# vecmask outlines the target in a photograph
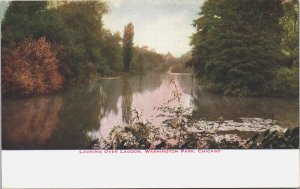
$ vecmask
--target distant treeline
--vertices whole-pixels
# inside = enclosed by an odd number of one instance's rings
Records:
[[[198,19],[194,20],[194,26],[197,32],[193,35],[191,43],[193,47],[192,54],[192,58],[188,64],[193,67],[202,84],[207,88],[213,91],[228,95],[237,95],[241,96],[252,95],[298,96],[299,86],[299,23],[298,18],[299,6],[297,0],[207,0],[201,8]]]
[[[66,87],[78,82],[81,82],[107,75],[116,74],[120,74],[125,70],[123,60],[122,38],[119,33],[113,33],[104,28],[102,16],[108,13],[109,9],[106,3],[98,1],[21,1],[12,1],[9,6],[1,23],[2,29],[2,94],[27,95],[33,95],[47,93]],[[134,46],[133,55],[131,58],[130,73],[145,73],[146,71],[159,70],[166,61],[166,56],[147,49]]]

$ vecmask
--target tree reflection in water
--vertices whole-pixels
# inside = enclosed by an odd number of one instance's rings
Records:
[[[50,98],[43,97],[39,98],[34,98],[27,100],[21,99],[17,100],[18,102],[18,106],[9,106],[9,104],[14,103],[11,101],[4,103],[4,109],[2,109],[2,129],[3,133],[2,137],[3,147],[6,149],[34,149],[43,147],[47,146],[48,141],[52,136],[57,126],[58,120],[58,113],[61,109],[62,105],[62,98],[58,96],[55,96]]]
[[[221,117],[225,120],[232,120],[239,121],[240,118],[260,118],[277,120],[282,123],[285,127],[293,128],[299,124],[298,115],[298,100],[293,98],[289,99],[282,98],[262,97],[241,97],[225,96],[213,94],[204,90],[200,87],[195,88],[195,94],[193,97],[193,104],[195,105],[194,114],[195,117],[207,120],[217,120]]]
[[[132,91],[131,86],[128,80],[128,78],[126,75],[123,79],[122,77],[122,118],[125,123],[128,124],[131,119],[132,115],[131,109],[132,103]]]

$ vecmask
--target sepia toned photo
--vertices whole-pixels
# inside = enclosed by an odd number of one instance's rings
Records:
[[[102,0],[97,1],[1,1],[1,85],[2,107],[1,112],[2,150],[127,150],[221,149],[299,149],[299,5],[297,0],[122,0]]]

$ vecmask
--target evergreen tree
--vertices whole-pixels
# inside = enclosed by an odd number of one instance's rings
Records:
[[[273,68],[278,66],[282,59],[282,53],[280,48],[281,36],[282,31],[278,21],[282,15],[282,7],[281,0],[207,0],[201,8],[200,17],[193,22],[197,32],[193,35],[191,43],[193,47],[193,56],[190,63],[205,86],[210,89],[224,94],[241,95],[257,95],[263,93],[266,82],[273,77]]]

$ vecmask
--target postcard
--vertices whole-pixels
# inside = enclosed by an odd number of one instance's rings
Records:
[[[100,0],[96,1],[1,1],[1,100],[2,188],[112,188],[229,187],[299,187],[299,3],[294,0]]]

